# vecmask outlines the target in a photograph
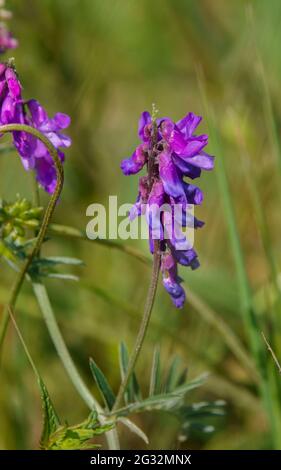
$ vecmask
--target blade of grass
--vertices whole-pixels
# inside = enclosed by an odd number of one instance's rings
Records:
[[[276,356],[267,339],[266,338],[265,334],[262,331],[262,337],[265,342],[266,345],[276,365],[278,370],[279,374],[281,374],[281,366]]]
[[[202,71],[199,67],[197,71],[199,88],[204,109],[207,120],[209,134],[212,147],[216,156],[216,172],[229,234],[230,242],[237,274],[237,278],[241,302],[241,311],[244,322],[246,332],[248,336],[251,350],[262,378],[260,386],[260,392],[267,410],[269,419],[271,424],[271,431],[272,443],[277,450],[281,445],[281,425],[279,419],[279,414],[272,401],[270,386],[268,380],[267,362],[264,352],[261,347],[260,334],[260,330],[257,319],[256,313],[253,308],[251,291],[246,270],[245,262],[239,235],[233,203],[224,162],[224,155],[221,142],[214,119],[212,110],[208,103]]]
[[[188,294],[188,298],[190,303],[206,322],[217,330],[219,334],[223,337],[225,343],[236,357],[241,364],[243,364],[247,371],[251,373],[251,377],[257,384],[260,380],[260,376],[256,369],[255,364],[245,349],[243,345],[233,331],[217,313],[198,296],[193,292],[189,290]]]
[[[246,8],[246,16],[248,21],[250,33],[254,51],[256,57],[258,68],[257,70],[258,74],[258,85],[259,83],[263,101],[263,105],[265,120],[267,126],[268,136],[271,141],[272,147],[273,148],[278,165],[279,172],[281,178],[281,145],[279,137],[279,130],[278,130],[274,114],[270,90],[261,54],[259,48],[257,39],[258,37],[254,13],[253,6],[249,4]]]

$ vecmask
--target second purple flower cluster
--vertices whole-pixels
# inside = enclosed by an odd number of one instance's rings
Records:
[[[14,38],[12,34],[7,27],[6,22],[6,20],[9,20],[12,16],[11,12],[10,11],[3,8],[1,8],[5,6],[5,2],[4,0],[0,0],[0,54],[4,54],[7,50],[11,49],[15,49],[18,45],[18,41]]]
[[[57,150],[61,161],[64,161],[64,154],[61,149],[71,146],[71,138],[60,132],[70,126],[70,118],[67,114],[57,113],[53,118],[49,118],[46,112],[39,102],[35,100],[24,101],[22,97],[22,88],[14,67],[9,64],[4,63],[0,63],[0,125],[11,124],[25,124],[35,128],[47,137]],[[13,132],[13,136],[14,144],[21,158],[23,165],[26,170],[34,170],[39,184],[49,193],[53,193],[56,186],[56,170],[52,158],[44,144],[36,138],[25,132]]]
[[[202,170],[212,170],[214,165],[214,157],[206,153],[204,149],[208,143],[208,136],[204,134],[199,136],[194,133],[202,118],[192,113],[187,114],[183,119],[175,123],[170,118],[165,118],[154,120],[148,112],[144,112],[141,116],[138,131],[141,143],[136,149],[131,157],[122,161],[121,168],[125,175],[137,174],[146,165],[148,174],[139,178],[139,193],[135,204],[130,214],[131,219],[145,212],[148,220],[151,252],[154,252],[155,240],[155,226],[160,234],[158,238],[161,255],[161,267],[164,287],[170,295],[175,306],[180,309],[185,303],[185,291],[181,285],[182,281],[178,274],[178,264],[196,269],[199,265],[197,253],[191,246],[181,230],[182,227],[191,226],[195,228],[201,227],[205,224],[188,213],[189,205],[201,204],[203,200],[203,194],[199,187],[185,181],[183,177],[188,177],[192,180],[199,177]],[[155,219],[150,207],[160,207],[168,203],[172,210],[160,214],[160,225]],[[183,208],[180,217],[177,215],[176,208],[179,204]],[[178,242],[180,233],[180,250]]]

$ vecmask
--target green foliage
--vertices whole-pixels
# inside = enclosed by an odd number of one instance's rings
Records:
[[[62,425],[55,410],[46,387],[41,378],[38,379],[41,392],[41,397],[43,406],[44,418],[44,423],[40,443],[40,448],[44,450],[73,450],[92,449],[100,446],[90,443],[88,441],[109,431],[113,426],[112,424],[100,425],[95,411],[91,413],[85,421],[77,425],[71,426],[66,424]]]
[[[140,400],[141,398],[141,393],[139,384],[137,380],[135,372],[133,372],[128,384],[124,397],[125,398],[125,402],[128,403],[134,400]],[[129,356],[127,348],[124,342],[120,342],[119,355],[119,363],[121,375],[121,379],[122,381],[127,371],[128,364],[129,360]]]
[[[29,256],[29,252],[35,242],[34,233],[39,227],[43,211],[43,207],[34,207],[27,199],[17,196],[16,202],[10,204],[0,199],[0,257],[2,257],[7,261],[9,265],[17,271],[18,268],[16,263],[24,261]],[[47,257],[37,257],[33,259],[28,271],[29,274],[33,280],[37,281],[43,278],[50,278],[76,281],[80,278],[72,274],[56,272],[59,266],[80,266],[84,264],[81,260],[73,257],[53,256]]]
[[[160,358],[160,349],[157,345],[154,350],[151,372],[150,382],[149,393],[150,396],[156,395],[160,393],[161,387],[161,379]]]
[[[199,180],[206,197],[203,205],[194,214],[206,221],[205,229],[196,233],[196,248],[200,254],[201,268],[191,274],[182,268],[180,275],[186,279],[187,303],[182,312],[176,312],[160,284],[150,330],[142,356],[142,364],[150,364],[155,343],[161,342],[161,350],[168,359],[175,352],[189,365],[193,376],[203,370],[211,371],[210,379],[195,392],[197,402],[222,397],[229,403],[224,429],[205,443],[194,433],[189,433],[188,447],[206,449],[269,449],[273,447],[271,419],[267,419],[257,385],[260,375],[247,340],[249,333],[239,299],[244,288],[241,273],[239,282],[234,270],[238,263],[238,251],[234,251],[234,234],[222,187],[222,173],[219,160],[223,159],[248,279],[258,318],[279,360],[281,356],[280,309],[276,287],[265,251],[272,253],[280,282],[280,180],[276,137],[280,140],[281,107],[280,92],[280,24],[281,4],[280,0],[236,0],[225,2],[186,0],[149,0],[120,2],[92,0],[29,0],[27,10],[26,2],[6,1],[15,14],[10,26],[20,41],[20,47],[13,51],[26,95],[38,97],[52,114],[59,110],[71,114],[73,146],[67,154],[65,188],[54,219],[54,223],[72,226],[73,237],[50,232],[52,252],[88,260],[84,280],[97,289],[61,288],[61,283],[50,282],[53,305],[76,360],[82,365],[87,348],[102,368],[108,363],[108,377],[115,391],[119,382],[115,346],[122,336],[131,345],[133,341],[149,277],[149,269],[136,259],[150,259],[146,242],[128,241],[80,242],[81,236],[85,238],[85,209],[91,201],[106,201],[109,191],[123,202],[134,201],[136,196],[136,179],[129,184],[119,170],[119,162],[137,142],[131,131],[136,126],[139,113],[154,101],[163,114],[178,118],[190,110],[203,116],[202,134],[208,131],[195,71],[197,66],[204,71],[208,104],[211,108],[221,149],[219,155],[213,140],[207,150],[216,156],[215,172]],[[31,415],[36,429],[40,429],[39,418],[33,411],[35,395],[31,377],[22,360],[22,352],[15,350],[12,335],[2,360],[0,400],[0,448],[31,448],[34,436],[25,429]],[[58,380],[58,364],[29,289],[21,291],[18,314],[33,349],[38,352],[47,382],[51,385],[57,405],[66,411],[72,423],[85,409],[62,374]],[[29,179],[15,153],[11,154],[4,140],[0,147],[0,177],[1,195],[12,201],[16,191],[29,198],[31,193]],[[152,420],[146,413],[137,415],[138,425],[149,428],[150,445],[156,448],[175,448],[175,431],[166,414],[154,414]],[[273,408],[273,415],[279,423],[280,377],[274,372],[274,363],[268,383],[268,396]],[[9,270],[0,263],[0,301],[4,305],[10,291]],[[260,204],[265,213],[265,219],[257,221],[257,209],[246,181],[244,166],[251,182],[255,180]],[[124,438],[125,447],[135,448],[139,443],[130,432]],[[148,372],[141,377],[142,392],[149,390],[150,381]],[[266,224],[270,233],[264,247],[262,241],[262,233]],[[15,367],[18,378],[10,395],[9,377],[15,377]],[[5,257],[18,247],[4,244]],[[268,353],[267,366],[270,372],[272,359]],[[143,256],[126,257],[135,251]],[[253,19],[254,29],[249,24],[249,17]],[[161,394],[161,384],[155,394]],[[24,398],[24,408],[18,405]],[[262,343],[259,331],[257,338]]]
[[[107,380],[102,372],[92,359],[90,359],[90,368],[91,370],[96,383],[106,406],[110,411],[113,406],[115,401],[115,396]]]
[[[44,419],[43,428],[40,441],[40,447],[43,449],[48,448],[50,438],[52,434],[56,432],[60,425],[60,421],[56,412],[53,405],[46,387],[42,379],[39,376],[38,380],[40,388],[41,394],[41,399],[43,407],[43,415]]]
[[[109,411],[107,416],[117,417],[117,419],[123,419],[128,417],[133,414],[148,412],[167,412],[176,417],[179,421],[181,430],[180,435],[186,437],[191,430],[196,429],[200,430],[204,433],[211,434],[215,429],[214,425],[208,425],[208,419],[215,417],[223,417],[225,413],[224,409],[225,401],[195,403],[187,405],[186,400],[189,393],[193,390],[204,385],[208,374],[204,374],[192,380],[187,380],[187,373],[186,369],[182,370],[179,366],[181,361],[178,357],[174,357],[165,375],[161,374],[160,351],[156,346],[154,353],[152,362],[149,392],[149,397],[142,398],[140,387],[135,373],[127,387],[125,395],[125,406],[111,413]],[[90,365],[94,378],[106,405],[107,409],[110,411],[114,405],[115,397],[105,376],[91,358]],[[120,363],[121,377],[122,379],[128,365],[128,352],[125,344],[121,342],[120,349]]]
[[[63,273],[59,273],[54,270],[60,266],[80,266],[84,264],[82,261],[76,258],[64,257],[40,257],[33,260],[29,269],[29,274],[34,281],[39,281],[43,278],[50,278],[68,280],[72,280],[76,281],[80,279],[76,276],[71,274]]]
[[[28,235],[39,227],[43,211],[43,207],[33,207],[32,205],[27,199],[17,196],[16,202],[10,203],[0,199],[0,255],[8,260],[14,261],[17,259],[21,260],[24,259],[26,251],[30,245],[30,243],[27,239]]]
[[[110,430],[114,426],[112,424],[100,425],[97,419],[97,416],[95,412],[93,412],[86,421],[78,425],[72,426],[68,426],[66,425],[58,427],[54,433],[50,435],[48,443],[46,447],[43,448],[46,450],[74,450],[93,449],[99,447],[97,444],[89,443],[89,439],[90,440],[105,433]]]

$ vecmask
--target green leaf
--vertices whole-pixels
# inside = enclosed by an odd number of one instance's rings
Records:
[[[122,422],[124,425],[128,427],[131,432],[135,434],[143,440],[147,445],[149,444],[149,440],[146,434],[134,423],[128,419],[124,417],[120,417],[119,419],[118,417],[118,421]]]
[[[166,381],[163,388],[165,392],[169,393],[175,389],[178,383],[179,377],[178,370],[179,364],[180,366],[181,361],[179,357],[175,357],[172,361],[167,375]]]
[[[71,274],[55,273],[47,273],[43,275],[45,277],[54,279],[69,280],[78,282],[79,281],[79,277]]]
[[[139,402],[132,403],[116,411],[115,414],[118,416],[126,416],[132,413],[136,413],[148,411],[173,411],[173,412],[183,405],[183,401],[187,393],[195,388],[201,386],[204,382],[206,378],[207,374],[203,374],[195,379],[185,384],[178,387],[171,393],[167,393],[151,396],[146,399]]]
[[[148,398],[140,402],[132,403],[116,411],[115,413],[118,417],[121,416],[127,416],[133,413],[137,413],[149,411],[169,411],[173,409],[182,404],[182,398],[183,398],[182,394],[171,393],[171,394],[156,395]]]
[[[92,358],[90,358],[90,368],[98,388],[100,392],[105,404],[109,410],[111,410],[115,402],[115,396],[106,378],[102,372],[96,364]]]
[[[68,280],[75,281],[79,281],[79,277],[68,273],[58,273],[53,270],[59,265],[73,265],[75,266],[84,264],[81,260],[76,258],[62,257],[46,257],[44,258],[37,258],[33,259],[31,266],[29,268],[29,274],[32,279],[37,281],[44,277],[56,279]]]
[[[94,449],[100,446],[92,443],[89,444],[88,441],[96,436],[101,435],[113,428],[113,423],[109,423],[101,426],[98,420],[96,412],[92,412],[86,421],[80,424],[71,427],[67,426],[60,426],[57,430],[51,437],[49,441],[47,449],[50,450],[75,450]]]
[[[181,393],[185,394],[194,389],[194,388],[198,388],[200,386],[205,382],[209,375],[208,373],[203,373],[195,379],[192,380],[192,381],[184,383],[184,384],[177,387],[174,391],[176,393]]]
[[[136,376],[136,375],[133,371],[133,373],[126,389],[125,396],[124,396],[126,404],[131,402],[141,400],[141,393],[139,385]],[[121,379],[123,380],[128,368],[129,357],[128,350],[125,344],[126,343],[121,342],[120,345],[119,354],[119,358],[121,375]]]
[[[43,406],[44,418],[43,430],[40,441],[40,447],[43,449],[47,449],[49,440],[52,434],[56,432],[60,425],[60,421],[53,405],[50,397],[46,387],[42,379],[38,375],[38,381],[41,393],[41,398]]]
[[[181,423],[180,439],[183,440],[190,437],[194,432],[198,433],[199,432],[205,434],[212,434],[215,430],[215,424],[217,428],[219,421],[217,421],[225,416],[225,403],[222,399],[214,402],[205,402],[195,403],[191,405],[184,405],[178,409],[175,413]]]
[[[156,346],[154,350],[152,365],[151,372],[150,385],[149,392],[149,396],[151,396],[159,394],[161,390],[161,376],[160,355],[160,350],[159,346]]]
[[[45,266],[46,265],[61,265],[59,264],[66,265],[83,265],[84,263],[83,261],[77,258],[69,257],[46,257],[42,258],[36,258],[34,261],[38,264]]]

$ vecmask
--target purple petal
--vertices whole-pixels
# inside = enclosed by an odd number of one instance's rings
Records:
[[[0,63],[0,77],[2,78],[1,76],[3,75],[7,68],[7,65],[4,63]]]
[[[189,161],[193,166],[206,170],[212,170],[214,167],[214,157],[210,155],[209,155],[205,152],[201,152],[200,154],[196,155],[189,159]]]
[[[19,81],[14,71],[11,67],[6,68],[5,76],[7,81],[9,92],[12,98],[15,99],[20,99],[21,97],[21,86]]]
[[[131,209],[129,215],[129,220],[132,221],[137,217],[140,217],[138,216],[142,215],[143,211],[142,209],[143,205],[141,201],[139,201],[135,203]]]
[[[161,268],[162,272],[168,271],[170,274],[173,273],[175,278],[177,274],[176,269],[176,262],[172,254],[165,254],[162,256],[161,263]]]
[[[200,188],[194,185],[187,183],[184,182],[183,184],[186,197],[188,203],[192,204],[199,205],[202,203],[203,199],[204,198],[203,193]]]
[[[186,138],[191,137],[199,124],[201,122],[202,118],[201,116],[198,116],[193,113],[188,113],[184,118],[177,122],[177,126],[184,134]]]
[[[14,122],[15,122],[16,104],[17,104],[15,100],[9,95],[4,99],[4,100],[1,107],[1,111],[0,120],[2,124],[8,124]]]
[[[166,290],[169,294],[176,308],[182,308],[185,302],[186,297],[185,294],[184,290],[180,284],[176,282],[175,282],[168,277],[163,279],[163,284]]]
[[[131,157],[132,158],[122,160],[120,167],[124,175],[130,175],[138,173],[141,169],[142,167],[134,161],[135,160]]]
[[[184,266],[194,266],[198,256],[195,250],[194,249],[184,250],[176,250],[172,248],[171,247],[173,255],[177,261],[179,263]]]
[[[196,229],[201,228],[205,225],[205,222],[198,219],[194,216],[188,212],[183,211],[183,215],[182,226]]]
[[[130,175],[138,173],[143,167],[147,160],[147,148],[146,144],[140,144],[136,149],[132,156],[128,159],[123,160],[120,165],[122,170],[125,175]]]
[[[161,122],[160,129],[160,134],[163,138],[170,146],[170,147],[174,152],[178,154],[184,152],[187,142],[184,136],[184,135],[170,119],[165,119]]]
[[[150,122],[152,121],[150,113],[148,111],[144,111],[141,115],[140,120],[139,118],[138,134],[140,138],[143,142],[147,142],[149,139],[149,135],[146,131],[146,126],[147,126],[152,123]]]
[[[65,129],[69,127],[71,123],[71,118],[66,114],[62,113],[58,113],[54,116],[53,120],[55,123],[58,129]]]
[[[6,80],[4,79],[5,80],[1,80],[0,83],[0,99],[2,99],[2,93],[5,97],[5,94],[3,93],[6,88]]]
[[[154,240],[162,240],[164,234],[163,227],[161,219],[161,210],[159,210],[164,203],[165,194],[163,185],[161,181],[156,181],[153,185],[149,196],[148,203],[146,209],[146,214],[147,222],[149,226],[150,237]]]
[[[27,105],[31,114],[32,119],[36,127],[40,128],[41,125],[45,123],[48,119],[48,115],[43,107],[38,101],[34,100],[28,100]]]
[[[149,196],[148,203],[149,204],[155,204],[159,207],[164,204],[164,200],[165,194],[163,183],[160,181],[155,181],[153,185]]]
[[[185,161],[187,161],[192,157],[198,154],[208,143],[208,136],[206,135],[201,135],[203,136],[194,137],[190,138],[187,143],[185,147],[182,150],[174,152]]]
[[[190,164],[181,159],[180,157],[173,153],[172,158],[173,160],[178,169],[183,173],[183,175],[187,176],[193,179],[200,177],[201,173],[201,169]]]
[[[42,187],[49,193],[53,193],[55,189],[56,185],[56,171],[53,165],[49,163],[46,159],[42,158],[37,158],[36,160],[35,167],[37,176],[37,180]]]
[[[174,197],[177,197],[184,194],[183,184],[176,167],[173,162],[171,156],[169,152],[164,151],[159,154],[158,158],[159,162],[159,171],[160,177],[163,183],[164,187],[166,193]]]
[[[65,135],[53,132],[49,132],[45,134],[47,135],[46,136],[50,141],[56,148],[62,147],[67,148],[71,146],[71,142],[72,142],[70,137]]]
[[[179,214],[172,213],[168,211],[164,211],[163,224],[165,231],[165,239],[169,241],[171,245],[172,245],[178,249],[187,250],[191,248],[190,244],[186,238],[186,237],[182,231],[182,227],[183,225],[182,220],[179,220]],[[185,215],[181,212],[181,219]]]

